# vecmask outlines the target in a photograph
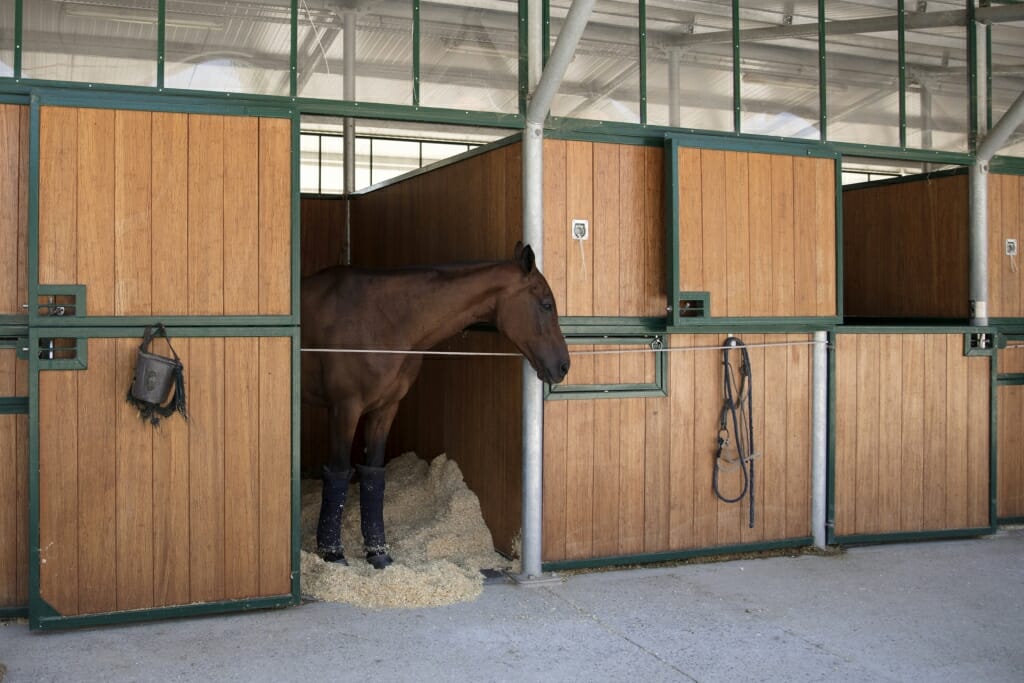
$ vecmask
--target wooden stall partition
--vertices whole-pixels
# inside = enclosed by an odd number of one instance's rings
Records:
[[[0,616],[9,608],[25,608],[28,603],[28,417],[24,408],[14,412],[0,411],[0,480],[3,486],[3,493],[0,497]],[[27,362],[16,358],[16,348],[2,348],[0,352],[0,397],[17,400],[27,396]]]
[[[990,359],[986,356],[965,356],[963,333],[890,333],[837,334],[835,356],[834,532],[837,539],[984,529],[989,526],[990,400]]]
[[[843,234],[844,314],[849,317],[872,318],[921,318],[966,320],[969,316],[968,271],[968,175],[958,174],[930,175],[852,186],[843,190]]]
[[[988,315],[993,318],[1024,318],[1024,275],[1021,271],[1020,249],[1024,246],[1024,232],[1022,228],[1024,217],[1024,175],[989,174],[988,179],[989,227],[989,268]],[[1007,239],[1016,240],[1019,255],[1011,256],[1007,253]]]
[[[659,147],[547,139],[544,143],[544,254],[545,274],[552,288],[562,316],[641,317],[665,317],[664,200],[663,150]],[[575,219],[589,222],[589,239],[573,240],[571,224]]]
[[[138,338],[85,339],[87,369],[39,370],[38,425],[39,513],[39,597],[47,606],[41,616],[61,618],[253,598],[287,596],[292,588],[291,505],[291,337],[176,338],[173,343],[185,366],[190,419],[172,416],[154,430],[123,398],[135,366]]]
[[[998,407],[997,462],[997,487],[996,494],[998,519],[1004,521],[1018,521],[1024,518],[1024,436],[1020,427],[1024,422],[1024,385],[1014,384],[998,385],[997,394]]]
[[[678,238],[678,285],[680,292],[708,293],[711,317],[821,317],[837,315],[836,288],[836,200],[835,159],[682,147],[677,148]]]
[[[667,554],[804,539],[810,534],[811,347],[809,334],[740,334],[749,347],[753,376],[754,422],[757,457],[755,465],[755,527],[748,528],[748,504],[727,504],[715,498],[712,481],[722,403],[722,344],[726,334],[675,334],[670,336],[668,396],[648,398],[594,398],[545,402],[543,561],[554,566],[657,554]],[[627,356],[573,356],[572,382],[582,383],[612,376]],[[736,494],[740,486],[738,470],[721,474],[721,492],[728,497]]]
[[[27,302],[27,274],[29,115],[27,106],[0,103],[0,316],[11,315],[25,315],[26,311],[21,306]]]
[[[289,120],[210,115],[90,109],[44,106],[40,110],[39,211],[39,281],[41,285],[85,285],[88,316],[251,315],[288,315],[291,311],[291,141]]]

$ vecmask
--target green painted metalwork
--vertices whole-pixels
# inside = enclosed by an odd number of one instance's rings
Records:
[[[907,86],[906,79],[906,51],[905,28],[905,0],[897,0],[898,42],[899,122],[899,148],[906,148],[907,144],[906,101]]]
[[[38,328],[30,328],[28,341],[30,369],[34,366],[40,371],[59,370],[81,371],[88,369],[88,345],[86,339],[79,336],[76,330],[67,330],[46,335],[38,335]],[[74,340],[75,346],[57,346],[52,343],[58,340],[70,340]]]
[[[21,78],[22,70],[23,21],[23,7],[22,0],[15,0],[14,48],[13,65],[13,74],[16,81]]]
[[[55,319],[65,321],[70,324],[75,324],[87,315],[87,301],[86,286],[79,284],[57,285],[50,284],[42,285],[36,283],[34,290],[30,283],[29,290],[29,297],[28,320],[30,325],[44,320],[48,323]],[[55,303],[56,297],[74,298],[74,303]],[[44,302],[43,298],[50,299]]]
[[[412,104],[414,108],[418,108],[420,103],[420,49],[421,45],[420,26],[420,4],[419,0],[412,0],[412,29],[413,33],[412,38],[412,83],[413,87],[412,96]]]
[[[819,140],[824,141],[828,139],[827,134],[827,63],[825,21],[825,0],[818,0],[818,40],[819,62]]]
[[[519,17],[517,41],[518,59],[518,112],[524,116],[527,109],[529,93],[529,29],[527,16],[529,0],[518,0],[518,13]]]
[[[841,545],[874,544],[897,542],[966,538],[993,534],[997,528],[993,526],[946,530],[934,530],[915,532],[898,532],[888,533],[835,536],[831,543]]]
[[[0,414],[24,414],[28,412],[28,397],[0,397]]]
[[[639,102],[640,124],[647,124],[647,61],[646,4],[646,0],[639,0],[639,13],[638,22],[639,34],[638,38],[639,48]]]
[[[0,607],[0,619],[8,619],[23,618],[28,616],[28,606],[15,606],[13,607]]]
[[[985,130],[991,130],[993,124],[992,109],[993,84],[992,73],[992,25],[986,25],[985,30],[985,53],[986,75],[985,119],[986,123]],[[976,67],[974,71],[976,74]]]
[[[609,398],[657,397],[668,395],[668,353],[660,350],[664,348],[663,336],[658,334],[641,334],[625,335],[615,334],[588,336],[566,336],[566,342],[570,345],[596,345],[647,346],[653,350],[655,365],[655,374],[654,381],[649,383],[581,384],[564,383],[557,385],[546,384],[544,390],[544,400],[594,399]]]
[[[603,316],[560,316],[560,326],[564,334],[569,335],[628,334],[657,334],[666,332],[665,318],[660,317],[625,317]]]
[[[739,0],[732,0],[732,53],[733,61],[732,68],[733,90],[733,131],[739,135],[742,131],[741,68],[739,10]]]
[[[978,102],[978,85],[977,62],[978,55],[977,34],[977,25],[975,17],[973,0],[967,0],[966,5],[967,19],[966,23],[968,63],[968,124],[969,128],[968,135],[968,147],[970,151],[974,152],[979,141],[978,136],[979,111]]]
[[[157,66],[156,87],[158,91],[163,91],[165,82],[166,33],[166,0],[158,0],[157,44]]]
[[[291,0],[291,7],[290,45],[289,68],[289,94],[292,98],[296,97],[297,93],[298,76],[297,72],[298,50],[298,0]]]
[[[583,559],[546,562],[542,564],[542,570],[549,571],[602,568],[607,567],[677,561],[708,556],[761,552],[809,546],[813,544],[813,537],[799,537],[771,542],[719,546],[707,548],[657,552]]]

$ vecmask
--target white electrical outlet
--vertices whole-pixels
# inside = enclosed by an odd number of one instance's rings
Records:
[[[1005,252],[1007,256],[1016,256],[1018,253],[1018,244],[1016,239],[1010,238],[1005,240]]]
[[[585,240],[589,239],[589,221],[585,219],[573,219],[571,222],[571,235],[574,240]]]

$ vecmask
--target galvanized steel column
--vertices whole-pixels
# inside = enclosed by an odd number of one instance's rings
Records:
[[[352,117],[346,117],[343,121],[343,168],[344,172],[343,189],[345,197],[345,234],[342,261],[345,265],[351,264],[351,232],[350,197],[355,185],[355,125]],[[356,47],[356,14],[349,10],[343,14],[343,99],[348,102],[355,102],[356,94],[355,75]]]
[[[569,11],[555,46],[536,86],[531,80],[523,139],[523,237],[525,243],[532,245],[538,268],[543,269],[543,146],[544,124],[554,98],[581,37],[596,0],[575,0]],[[523,461],[521,583],[541,576],[543,444],[543,386],[528,362],[524,360],[522,369],[523,427]],[[531,60],[540,53],[541,31],[531,23],[528,50]],[[529,6],[540,5],[540,0],[530,0]],[[528,11],[528,18],[540,13],[539,8],[534,12]],[[537,73],[531,66],[531,74]]]

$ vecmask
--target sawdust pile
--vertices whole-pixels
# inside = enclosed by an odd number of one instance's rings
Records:
[[[346,603],[365,608],[404,608],[438,606],[474,600],[482,592],[483,580],[481,569],[512,569],[511,562],[495,551],[490,533],[483,520],[477,497],[466,485],[457,464],[442,454],[429,463],[412,453],[407,453],[387,463],[384,514],[385,527],[394,564],[383,570],[376,570],[364,560],[359,522],[359,486],[354,482],[350,487],[343,519],[342,537],[350,566],[325,563],[315,553],[315,535],[320,506],[321,484],[318,480],[304,480],[302,484],[302,532],[301,577],[303,595],[321,600]]]

